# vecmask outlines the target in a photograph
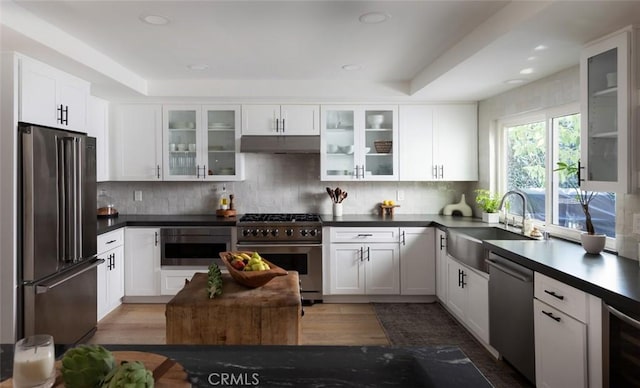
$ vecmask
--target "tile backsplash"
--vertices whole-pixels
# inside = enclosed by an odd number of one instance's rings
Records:
[[[211,214],[215,212],[219,190],[226,186],[227,193],[234,194],[234,202],[239,213],[260,212],[314,212],[322,214],[331,214],[331,201],[326,192],[326,187],[339,187],[349,193],[347,199],[343,202],[344,214],[364,214],[377,212],[377,204],[384,199],[396,199],[396,192],[401,189],[404,193],[404,200],[398,202],[397,214],[439,214],[445,205],[460,201],[460,195],[468,190],[469,182],[320,182],[320,155],[284,154],[245,154],[245,180],[240,182],[99,182],[98,189],[104,189],[113,199],[115,206],[121,214]],[[142,191],[142,201],[134,201],[134,191]],[[472,204],[467,197],[467,203]]]

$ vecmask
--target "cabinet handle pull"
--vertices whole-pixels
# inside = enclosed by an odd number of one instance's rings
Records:
[[[161,166],[157,165],[157,178],[160,179],[160,167]]]
[[[359,179],[359,167],[357,164],[354,168],[355,172],[355,178],[358,179]]]
[[[112,269],[115,269],[116,268],[115,261],[115,254],[116,253],[112,254]]]
[[[434,165],[433,168],[432,177],[435,179],[437,179],[438,175],[437,177],[437,169],[438,169],[437,165]]]
[[[277,117],[275,120],[276,128],[276,132],[279,132],[279,120]]]
[[[286,132],[285,131],[285,120],[286,119],[282,118],[282,133]]]
[[[370,261],[370,247],[367,247],[367,261]]]
[[[360,256],[360,260],[362,263],[363,259],[363,247],[361,247],[359,251]]]
[[[466,284],[464,280],[464,278],[466,275],[463,270],[459,271],[461,272],[461,284],[460,282],[461,288],[464,288]]]
[[[581,184],[579,183],[585,180],[581,178],[581,170],[585,167],[581,166],[581,162],[582,161],[578,160],[577,175],[578,184]]]
[[[159,245],[158,244],[158,232],[154,232],[155,236],[155,246]]]
[[[445,239],[444,235],[440,235],[440,250],[443,250],[444,248],[444,239]]]
[[[440,168],[440,179],[444,179],[444,165],[441,165]]]
[[[554,291],[550,291],[545,289],[544,292],[558,299],[563,300],[564,300],[564,296],[556,294]]]
[[[68,124],[69,107],[65,106],[64,110],[63,108],[64,118],[64,122],[61,124],[68,125]]]
[[[461,284],[461,271],[459,268],[458,273],[458,285],[460,288]]]
[[[363,164],[361,170],[361,176],[363,180],[365,177],[365,167]]]
[[[206,171],[207,173],[206,165],[203,165],[202,168],[202,172],[203,180],[206,179],[207,174]]]
[[[110,244],[116,242],[116,240],[111,240],[105,243],[106,244]]]
[[[373,234],[367,233],[366,234],[362,233],[364,234],[359,234],[356,236],[361,237],[369,237],[373,236]]]
[[[403,229],[402,234],[402,245],[405,246],[406,244],[405,232]]]
[[[196,165],[196,178],[199,179],[200,177],[200,166],[198,165]]]
[[[560,322],[561,318],[559,317],[555,317],[551,312],[547,312],[543,310],[541,310],[543,314],[544,314],[558,322]]]

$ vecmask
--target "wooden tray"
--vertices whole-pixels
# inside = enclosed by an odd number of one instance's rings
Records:
[[[225,210],[220,209],[216,210],[216,215],[220,217],[234,217],[237,215],[237,211],[234,209],[229,209]]]
[[[245,253],[251,257],[252,251],[235,251],[233,252],[220,252],[219,254],[233,279],[237,282],[250,288],[255,288],[260,287],[267,283],[276,276],[286,276],[289,272],[263,258],[263,261],[268,264],[271,269],[263,271],[240,271],[234,268],[231,264],[231,260],[234,254]]]
[[[121,361],[139,361],[143,363],[145,367],[153,372],[155,382],[153,387],[164,388],[169,388],[173,387],[180,388],[184,387],[186,388],[191,387],[187,374],[182,366],[178,363],[164,356],[153,353],[133,351],[113,351],[112,353],[116,361],[116,365],[120,365]],[[56,370],[56,379],[53,387],[64,387],[60,370],[62,362],[59,360],[55,362]],[[11,378],[0,384],[0,387],[13,387]]]

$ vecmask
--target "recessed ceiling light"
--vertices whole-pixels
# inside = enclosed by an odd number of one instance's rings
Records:
[[[531,74],[535,71],[534,70],[533,68],[525,68],[521,70],[520,69],[520,74],[526,75],[527,74]]]
[[[140,15],[140,20],[148,24],[155,25],[165,25],[169,23],[169,19],[163,16],[157,15]]]
[[[360,65],[354,64],[347,64],[342,66],[342,69],[346,71],[356,71],[361,69],[362,68]]]
[[[504,83],[509,84],[520,84],[525,82],[525,80],[521,79],[511,79],[504,81]]]
[[[533,61],[537,59],[537,57],[535,56],[530,56],[526,59],[529,61]]]
[[[536,51],[540,51],[545,50],[548,48],[546,45],[542,45],[542,44],[537,46],[533,49]]]
[[[363,14],[359,17],[359,21],[362,23],[369,24],[376,24],[384,22],[391,18],[391,17],[392,16],[387,13],[379,12],[370,12]]]
[[[196,71],[203,71],[209,68],[209,65],[205,64],[190,64],[186,66],[188,69]]]

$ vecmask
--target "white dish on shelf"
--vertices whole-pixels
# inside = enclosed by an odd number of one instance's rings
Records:
[[[209,129],[230,129],[234,127],[230,124],[224,123],[210,123],[208,126]]]
[[[366,147],[364,148],[365,154],[368,154],[371,150],[371,148],[370,147]]]

